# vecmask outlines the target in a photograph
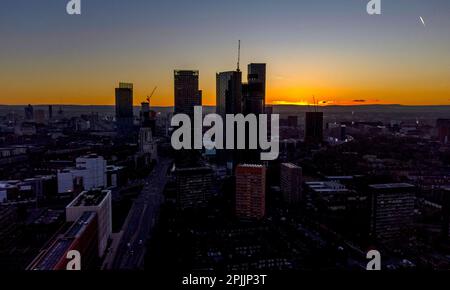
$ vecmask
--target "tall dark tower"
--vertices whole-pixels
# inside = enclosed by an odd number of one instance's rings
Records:
[[[323,140],[323,112],[306,112],[305,125],[305,142],[309,143],[320,144]]]
[[[220,115],[225,121],[225,114],[238,114],[243,112],[242,89],[242,73],[239,71],[231,71],[229,72],[221,72],[216,75],[216,113]]]
[[[216,75],[216,113],[221,116],[224,121],[225,122],[227,114],[232,114],[234,115],[243,113],[242,86],[242,73],[239,71],[231,71],[227,72],[221,72]],[[234,150],[221,150],[219,148],[216,152],[217,159],[219,163],[226,163],[230,170],[236,165],[238,157],[238,152]],[[224,124],[224,132],[226,132],[226,122]],[[224,141],[224,147],[226,143],[226,135]],[[235,133],[235,141],[237,133]]]
[[[245,113],[248,114],[252,113],[257,115],[260,114],[264,114],[265,103],[266,95],[266,64],[262,63],[252,63],[248,65],[248,84],[244,88],[243,92],[245,101]]]
[[[199,71],[193,70],[174,70],[174,85],[175,107],[175,115],[180,113],[189,115],[193,121],[194,111],[194,106],[202,106],[202,98],[201,91],[199,91]]]
[[[266,63],[252,63],[248,65],[248,83],[242,85],[243,105],[243,109],[244,115],[254,114],[258,118],[260,114],[265,114],[266,85]],[[240,156],[241,161],[248,163],[260,163],[260,149],[254,150],[246,149]],[[247,140],[247,145],[248,147],[249,128],[246,128]]]
[[[54,106],[50,105],[48,107],[48,116],[49,120],[53,119],[53,107]]]
[[[133,84],[127,83],[120,83],[118,88],[115,89],[115,101],[116,121],[119,134],[124,135],[128,135],[132,131],[133,125],[133,118],[134,120],[133,111]]]

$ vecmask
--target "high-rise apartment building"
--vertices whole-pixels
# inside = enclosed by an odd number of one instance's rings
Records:
[[[242,164],[244,165],[238,165],[236,169],[236,189],[235,212],[237,217],[243,219],[262,219],[265,215],[266,178],[266,166],[261,165]]]

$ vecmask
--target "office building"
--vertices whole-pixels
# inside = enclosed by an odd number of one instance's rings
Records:
[[[221,72],[216,75],[216,113],[222,117],[222,120],[226,120],[226,115],[230,114],[234,115],[243,113],[242,84],[242,73],[239,71],[231,71],[227,72]],[[226,163],[231,170],[238,161],[238,152],[233,150],[220,150],[220,149],[215,152],[219,163]],[[225,147],[227,141],[225,135],[224,138],[223,143]],[[235,129],[235,143],[237,139],[236,128]],[[224,132],[226,132],[226,125],[224,122]]]
[[[224,121],[226,114],[238,114],[243,112],[242,87],[242,73],[239,71],[230,71],[228,72],[223,72],[216,74],[216,113],[221,116]]]
[[[79,192],[83,190],[89,190],[95,188],[106,187],[106,160],[101,156],[94,154],[76,158],[76,166],[73,168],[68,168],[58,171],[57,175],[58,183],[58,193]]]
[[[194,106],[202,106],[202,94],[199,90],[199,71],[193,70],[174,70],[174,86],[175,106],[174,110],[176,114],[186,114],[191,117],[192,122],[193,121],[194,111]]]
[[[384,242],[397,241],[410,236],[413,223],[414,208],[415,202],[415,188],[413,185],[404,183],[395,183],[393,184],[380,184],[370,185],[369,189],[371,201],[371,234],[374,239],[380,242]]]
[[[284,201],[290,204],[294,204],[301,201],[302,185],[302,168],[298,166],[291,163],[282,163],[280,170],[280,178],[281,178],[280,182],[281,192],[283,193],[283,197]]]
[[[263,218],[265,214],[266,178],[266,167],[262,165],[256,165],[244,164],[242,165],[238,165],[236,169],[236,189],[235,212],[237,217],[241,219],[254,219],[258,220]]]
[[[115,109],[116,121],[118,132],[121,136],[125,136],[129,135],[132,130],[133,126],[134,119],[133,110],[133,84],[127,83],[120,83],[118,88],[115,89]]]
[[[243,86],[244,104],[246,114],[264,114],[265,103],[266,97],[266,64],[262,63],[252,63],[248,65],[248,83]]]
[[[197,208],[206,206],[213,195],[213,171],[210,167],[202,166],[195,167],[176,168],[175,173],[176,182],[177,202],[178,207],[182,209],[191,208]]]
[[[103,256],[107,247],[108,241],[112,233],[112,204],[111,206],[112,199],[110,190],[101,190],[93,189],[95,190],[85,191],[79,194],[66,208],[66,222],[74,222],[82,216],[86,212],[94,212],[97,214],[98,224],[98,245],[99,257]]]
[[[306,112],[305,119],[305,142],[309,143],[318,144],[322,143],[323,139],[323,112]]]

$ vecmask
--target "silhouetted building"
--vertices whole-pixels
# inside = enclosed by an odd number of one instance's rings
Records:
[[[124,83],[120,83],[118,88],[115,89],[115,104],[116,120],[118,132],[121,136],[125,136],[129,135],[132,130],[133,126],[134,119],[133,112],[133,84]]]
[[[415,200],[415,188],[413,185],[404,183],[395,183],[393,184],[378,184],[369,186],[369,191],[371,199],[371,234],[374,239],[380,242],[385,242],[398,241],[404,238],[407,239],[410,235],[413,224],[413,220]]]
[[[216,75],[216,113],[221,116],[224,121],[224,132],[226,132],[226,115],[230,114],[234,115],[243,113],[242,86],[242,73],[239,71],[231,71],[229,72],[221,72]],[[238,152],[234,150],[219,150],[216,151],[217,158],[220,163],[225,162],[227,163],[229,168],[233,168],[237,161]],[[225,136],[223,141],[224,147],[227,141]],[[235,129],[235,144],[236,142],[236,127]]]
[[[174,70],[174,86],[175,106],[174,110],[176,114],[183,113],[181,114],[186,114],[191,117],[191,121],[193,121],[194,109],[195,106],[202,106],[202,94],[199,90],[199,71],[193,70]]]
[[[216,113],[221,116],[224,121],[226,114],[237,114],[242,113],[243,104],[242,101],[242,73],[239,71],[232,71],[228,72],[221,72],[216,75]]]
[[[244,164],[242,165],[238,165],[236,169],[236,189],[235,212],[237,217],[241,219],[262,219],[265,215],[266,180],[266,167],[262,165],[256,165]]]
[[[179,168],[175,169],[177,198],[177,206],[182,209],[191,208],[197,208],[206,206],[213,194],[212,188],[213,178],[213,172],[210,167],[202,166],[197,167]]]
[[[438,132],[438,137],[440,142],[444,144],[446,144],[450,143],[450,119],[438,119],[437,121],[437,125],[436,125]]]
[[[290,163],[281,163],[280,175],[281,181],[280,179],[281,192],[282,190],[284,200],[288,203],[293,204],[297,203],[301,201],[302,181],[302,168],[294,164]]]
[[[262,63],[252,63],[248,65],[248,82],[243,88],[243,94],[245,111],[246,115],[251,113],[257,115],[264,114],[265,103],[266,93],[266,64]]]
[[[49,120],[53,119],[53,107],[54,106],[50,105],[48,107],[48,116]]]
[[[305,119],[305,142],[318,144],[322,142],[323,140],[323,112],[306,112]]]
[[[243,111],[245,115],[253,114],[256,115],[258,126],[259,128],[259,114],[265,114],[266,106],[265,107],[266,90],[266,64],[262,63],[252,63],[248,65],[248,75],[247,77],[248,83],[242,85]],[[239,153],[241,156],[239,162],[254,164],[260,162],[260,157],[261,149],[259,148],[255,150],[248,149]],[[247,125],[246,130],[246,139],[247,141],[246,148],[249,148],[249,128]],[[268,117],[268,126],[269,130],[268,134],[270,137],[270,126],[269,128],[270,117]],[[259,132],[256,132],[257,137],[259,140]]]
[[[25,119],[28,121],[30,121],[34,119],[34,110],[33,106],[29,104],[29,105],[24,108],[25,114]]]

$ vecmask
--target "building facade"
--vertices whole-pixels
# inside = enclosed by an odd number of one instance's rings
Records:
[[[111,237],[112,231],[112,199],[110,190],[92,190],[88,191],[85,191],[79,194],[66,208],[66,222],[74,222],[82,216],[86,212],[94,212],[97,214],[98,222],[98,249],[99,257],[103,256],[106,250],[109,238]]]
[[[242,164],[244,165],[238,165],[236,169],[236,189],[235,212],[237,217],[241,219],[254,219],[258,220],[263,218],[265,215],[266,179],[266,166],[261,165]]]

